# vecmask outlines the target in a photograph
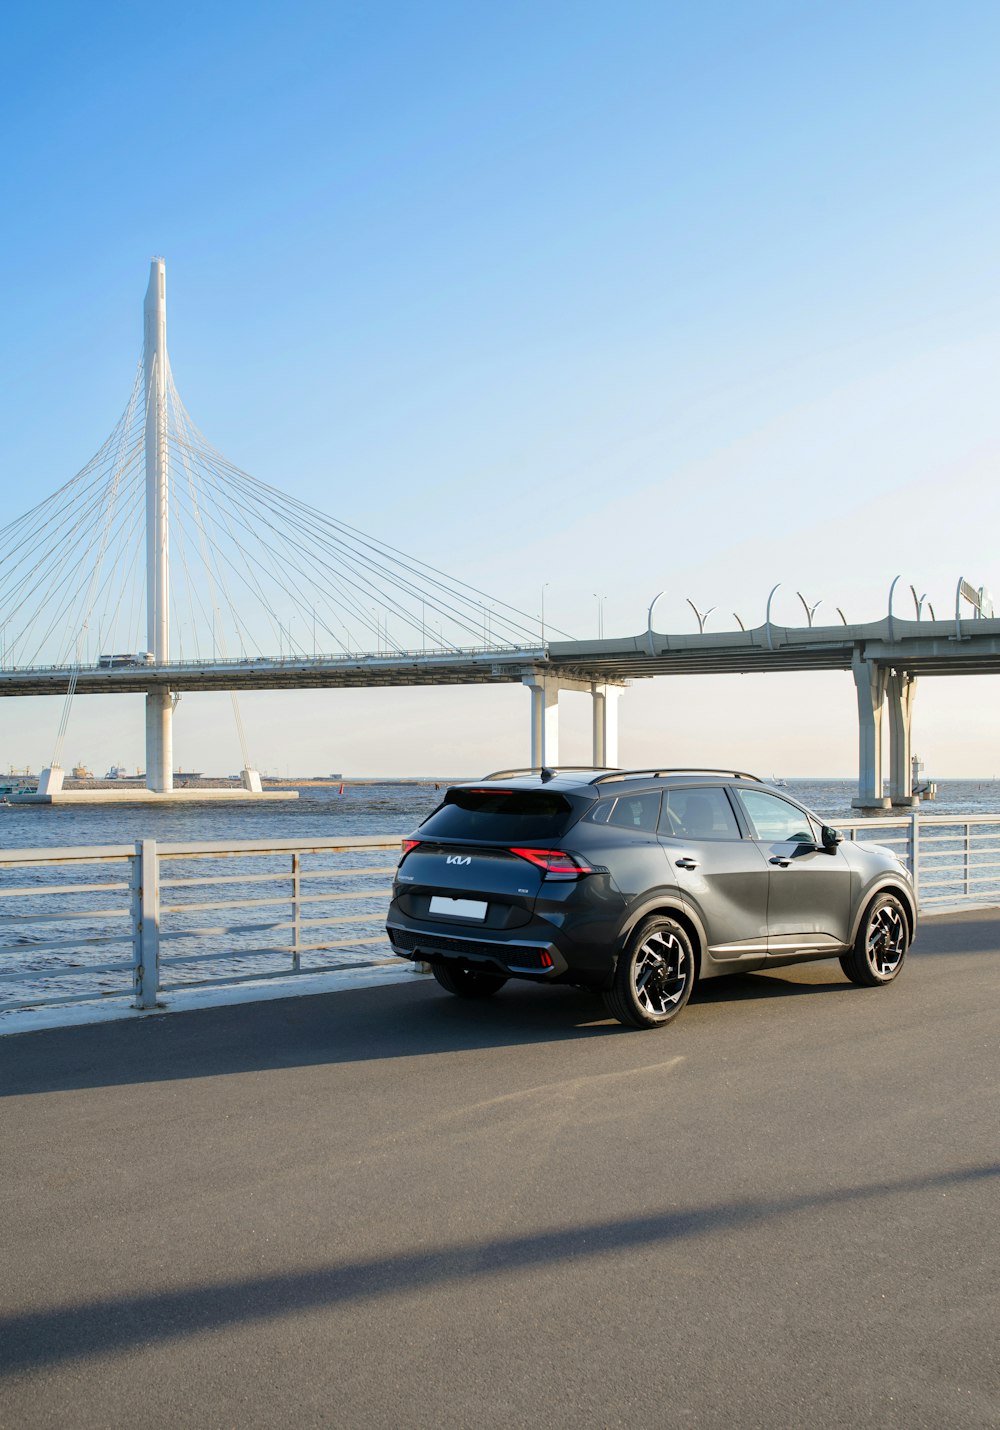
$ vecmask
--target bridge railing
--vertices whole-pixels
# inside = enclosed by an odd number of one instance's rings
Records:
[[[394,962],[385,937],[384,920],[400,844],[399,835],[326,840],[177,844],[144,840],[132,845],[69,848],[0,850],[0,1010],[106,999],[130,999],[136,1008],[154,1008],[160,995],[195,986],[229,985]]]
[[[916,812],[908,815],[869,819],[834,820],[834,826],[851,839],[859,839],[889,847],[901,856],[913,876],[920,911],[927,912],[954,907],[987,907],[1000,904],[1000,815],[933,815]]]
[[[153,840],[114,846],[0,850],[0,1011],[119,998],[142,1010],[156,1006],[159,997],[187,988],[257,982],[394,962],[383,926],[400,837],[372,836],[331,840],[209,843],[158,843]],[[836,821],[846,838],[872,841],[895,849],[914,874],[921,911],[1000,905],[1000,815],[914,815]]]
[[[334,665],[422,660],[447,661],[454,659],[479,658],[540,657],[543,653],[542,646],[496,642],[458,647],[436,645],[408,648],[386,648],[378,651],[366,650],[307,653],[296,652],[265,656],[224,656],[215,654],[185,658],[177,657],[158,665],[138,659],[120,659],[118,664],[108,665],[99,660],[85,659],[77,665],[28,664],[14,665],[0,655],[0,674],[53,674],[63,676],[75,668],[85,672],[133,675],[144,670],[154,673],[165,668],[172,670],[270,668]]]

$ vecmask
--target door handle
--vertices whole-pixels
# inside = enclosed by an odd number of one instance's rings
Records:
[[[689,857],[686,857],[675,860],[676,867],[682,868],[688,870],[694,870],[697,866],[697,861]]]
[[[791,863],[790,858],[779,856],[770,857],[769,863],[781,867],[788,867]]]

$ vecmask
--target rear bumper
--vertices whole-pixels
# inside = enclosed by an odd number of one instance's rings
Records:
[[[395,954],[411,960],[430,963],[453,962],[482,971],[546,982],[555,981],[565,976],[569,970],[566,959],[554,943],[544,938],[497,938],[495,933],[478,935],[466,929],[429,930],[395,913],[385,927]]]

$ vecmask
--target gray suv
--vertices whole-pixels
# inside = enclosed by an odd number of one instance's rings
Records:
[[[496,993],[510,977],[595,988],[618,1021],[639,1028],[660,1027],[678,1016],[698,979],[833,957],[856,984],[879,987],[897,977],[916,928],[916,904],[910,874],[891,849],[849,841],[795,801],[744,772],[700,769],[616,770],[557,769],[503,771],[448,789],[443,801],[404,844],[386,927],[396,954],[428,963],[441,986],[457,996],[479,998]]]

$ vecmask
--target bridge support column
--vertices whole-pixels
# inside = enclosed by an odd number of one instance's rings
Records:
[[[879,812],[890,808],[890,800],[882,794],[882,723],[888,672],[871,661],[855,656],[852,665],[857,694],[859,727],[859,773],[858,796],[852,800],[852,807],[867,812]]]
[[[558,711],[559,683],[556,678],[538,674],[523,677],[523,684],[529,689],[531,697],[531,767],[537,768],[558,763]]]
[[[146,787],[152,791],[170,792],[173,788],[172,724],[173,701],[171,692],[165,688],[159,687],[146,692]]]
[[[893,807],[909,808],[919,805],[919,797],[912,793],[911,735],[913,708],[916,690],[916,677],[905,671],[893,670],[889,676],[887,686],[890,743],[889,748],[890,777],[889,796]]]
[[[42,769],[37,790],[39,796],[59,794],[63,788],[65,773],[61,766],[54,764],[52,766]]]
[[[618,766],[618,699],[621,693],[621,687],[594,683],[591,688],[593,707],[593,765],[598,766]]]

